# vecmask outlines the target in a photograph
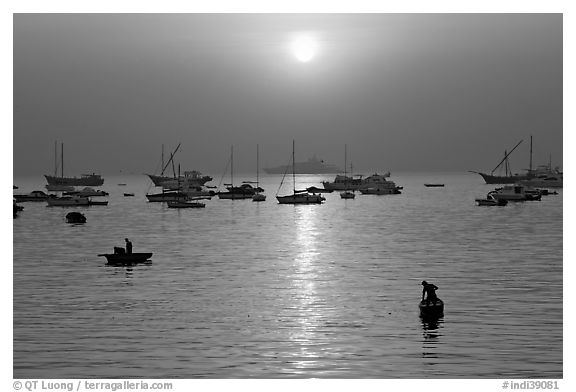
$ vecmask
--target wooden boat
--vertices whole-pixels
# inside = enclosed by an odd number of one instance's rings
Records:
[[[104,180],[101,176],[94,173],[90,174],[82,174],[81,177],[64,177],[63,152],[63,142],[61,145],[61,176],[57,176],[57,152],[56,141],[55,143],[55,171],[54,175],[44,175],[49,185],[70,186],[100,186],[104,184]]]
[[[426,300],[422,300],[419,304],[420,315],[423,317],[439,317],[443,316],[444,306],[444,302],[438,298],[436,302],[431,302],[433,301],[427,302]]]
[[[134,196],[134,193],[124,193],[123,195],[126,197],[130,197]]]
[[[432,183],[427,183],[423,185],[426,187],[442,187],[446,186],[444,184]]]
[[[98,256],[102,257],[106,257],[108,264],[115,265],[131,265],[148,261],[152,257],[153,253],[129,253],[131,254],[123,253],[116,253],[112,254],[99,254]]]

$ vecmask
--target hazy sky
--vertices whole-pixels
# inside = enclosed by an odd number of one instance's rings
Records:
[[[177,159],[183,170],[197,169],[215,177],[223,174],[232,144],[238,171],[254,171],[257,142],[260,146],[261,165],[265,167],[289,163],[293,138],[296,142],[296,158],[301,161],[313,155],[343,167],[345,143],[357,172],[451,170],[491,170],[508,150],[523,138],[524,142],[511,156],[512,169],[519,170],[528,167],[530,135],[534,136],[534,164],[545,164],[552,153],[553,164],[562,166],[562,44],[562,14],[14,14],[14,104],[14,175],[40,175],[54,171],[54,141],[65,144],[65,175],[76,175],[93,171],[105,174],[157,172],[163,143],[167,152],[182,143]],[[291,40],[302,33],[317,42],[311,61],[301,63],[290,48]]]

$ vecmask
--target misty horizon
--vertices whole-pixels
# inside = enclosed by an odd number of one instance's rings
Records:
[[[73,176],[93,172],[105,175],[121,173],[138,174],[159,172],[162,144],[167,162],[170,153],[181,143],[176,159],[182,170],[198,170],[216,177],[224,172],[233,144],[235,172],[255,172],[257,143],[260,147],[260,168],[290,164],[293,139],[296,144],[296,162],[315,156],[343,169],[345,144],[355,172],[491,171],[510,149],[524,140],[509,158],[514,173],[529,168],[530,135],[534,138],[533,167],[549,163],[562,167],[562,82],[562,14],[14,14],[14,112],[13,153],[14,176],[54,174],[54,142],[64,143],[64,175]],[[312,60],[298,61],[288,47],[292,35],[304,33],[318,40]]]

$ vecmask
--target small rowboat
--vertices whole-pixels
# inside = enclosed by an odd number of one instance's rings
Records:
[[[130,265],[144,262],[150,259],[153,253],[133,253],[129,254],[123,253],[117,253],[113,254],[101,254],[97,255],[106,257],[108,264],[115,265]]]
[[[446,185],[439,183],[427,183],[423,185],[425,185],[425,187],[443,187]]]
[[[421,301],[419,305],[420,313],[421,317],[439,317],[443,316],[444,304],[442,300],[438,298],[436,302],[430,301],[429,303],[425,300]]]

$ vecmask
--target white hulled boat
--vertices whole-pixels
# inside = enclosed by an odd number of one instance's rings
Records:
[[[385,178],[389,176],[389,173],[382,175],[376,173],[363,180],[358,190],[363,194],[385,195],[390,194],[400,194],[400,188],[392,181]]]

